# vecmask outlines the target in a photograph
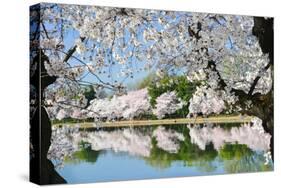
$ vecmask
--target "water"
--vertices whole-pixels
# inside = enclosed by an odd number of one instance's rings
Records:
[[[52,140],[52,144],[49,151],[49,157],[56,167],[57,172],[69,183],[85,183],[105,181],[131,180],[142,179],[208,175],[248,172],[269,171],[273,170],[273,164],[269,154],[270,135],[255,126],[247,124],[230,126],[228,125],[205,125],[197,126],[183,125],[157,126],[133,128],[114,129],[84,130],[83,131],[73,128],[66,127],[53,130]]]

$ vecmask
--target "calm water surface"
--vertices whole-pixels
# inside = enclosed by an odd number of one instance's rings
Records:
[[[115,129],[83,130],[68,127],[58,128],[53,130],[52,141],[48,156],[56,167],[57,172],[69,183],[80,183],[121,180],[126,180],[190,176],[223,174],[230,173],[269,171],[273,170],[273,163],[268,152],[270,149],[270,135],[257,127],[247,124],[241,125],[200,125],[196,126],[182,125],[161,126]]]

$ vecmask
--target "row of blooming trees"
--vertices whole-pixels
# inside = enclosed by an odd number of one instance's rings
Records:
[[[81,119],[94,119],[95,121],[110,120],[131,119],[145,117],[153,114],[160,119],[166,116],[174,113],[178,110],[182,108],[185,102],[177,98],[175,92],[166,92],[162,94],[156,98],[156,104],[154,109],[150,103],[148,91],[146,88],[134,91],[131,91],[124,95],[120,96],[115,95],[111,98],[97,98],[90,101],[88,107],[83,109],[86,103],[86,99],[83,99],[83,105],[75,104],[76,100],[73,100],[72,107],[64,104],[56,103],[49,102],[50,107],[48,109],[49,114],[52,119],[56,119],[60,120],[68,118]]]

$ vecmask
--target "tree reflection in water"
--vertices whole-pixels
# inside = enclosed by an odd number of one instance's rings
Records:
[[[52,144],[49,151],[48,156],[58,168],[62,168],[66,164],[75,164],[83,162],[94,163],[96,162],[101,152],[113,151],[115,153],[125,153],[129,155],[145,161],[147,165],[151,166],[158,169],[166,169],[172,166],[173,162],[178,162],[187,167],[196,167],[199,171],[206,172],[213,172],[222,165],[225,173],[267,171],[273,169],[273,162],[269,157],[265,158],[264,154],[267,154],[270,149],[270,135],[254,125],[246,124],[239,125],[227,128],[223,125],[208,125],[195,126],[177,125],[151,127],[104,129],[89,131],[79,131],[78,127],[71,126],[53,129]]]
[[[223,160],[224,164],[225,171],[232,173],[252,172],[265,171],[269,171],[273,166],[272,162],[271,162],[267,165],[265,165],[265,160],[263,154],[264,153],[260,151],[255,153],[255,152],[250,149],[245,145],[237,144],[232,145],[230,144],[225,144],[219,153],[220,159]]]

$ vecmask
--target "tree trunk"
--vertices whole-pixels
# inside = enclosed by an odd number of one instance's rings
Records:
[[[273,100],[274,94],[274,84],[272,84],[272,88],[271,90],[268,94],[264,95],[256,94],[252,96],[253,108],[249,111],[249,115],[254,115],[262,119],[263,121],[263,127],[266,132],[270,133],[271,137],[270,148],[271,148],[272,158],[274,161],[274,128],[273,124],[274,114],[273,109],[274,111],[274,98]],[[269,64],[272,71],[272,78],[273,82],[271,83],[274,83],[273,76],[273,70],[274,64],[273,60],[274,54],[274,41],[273,18],[269,18],[265,19],[264,17],[255,17],[254,20],[254,26],[252,31],[254,35],[258,38],[260,46],[263,52],[264,53],[269,55],[269,60],[270,60]]]
[[[44,63],[49,61],[48,57],[44,54],[42,50],[38,50],[36,57],[30,61],[36,64],[36,68],[35,72],[30,79],[30,83],[35,89],[38,96],[35,107],[36,109],[34,114],[32,114],[30,124],[31,128],[30,129],[30,138],[33,150],[31,152],[32,156],[30,162],[30,180],[35,183],[42,185],[48,184],[52,184],[67,183],[55,170],[54,166],[51,161],[47,159],[47,155],[51,142],[51,136],[52,132],[51,127],[51,123],[46,110],[43,104],[44,98],[44,89],[48,86],[55,82],[56,77],[52,77],[48,75],[44,65]]]

